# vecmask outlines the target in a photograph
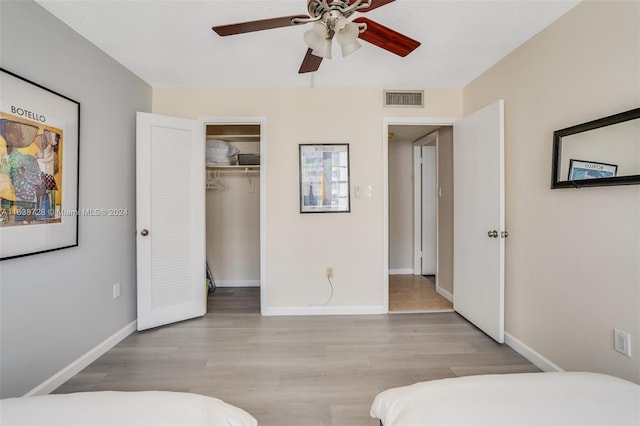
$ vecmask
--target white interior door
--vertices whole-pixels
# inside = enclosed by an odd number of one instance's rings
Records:
[[[454,123],[454,309],[499,343],[504,343],[504,249],[505,213],[504,190],[504,102],[500,100]]]
[[[138,112],[137,117],[137,173],[137,306],[138,310],[137,328],[141,330],[204,315],[206,311],[204,186],[205,182],[204,139],[196,121]]]
[[[422,165],[422,228],[422,275],[436,275],[436,269],[437,250],[436,246],[436,209],[437,205],[436,196],[436,166],[437,162],[436,153],[436,147],[433,146],[421,145]]]

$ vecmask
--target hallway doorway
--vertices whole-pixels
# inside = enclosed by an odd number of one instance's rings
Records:
[[[452,129],[449,125],[406,124],[388,124],[388,198],[389,312],[423,312],[451,310],[453,297],[452,210]]]

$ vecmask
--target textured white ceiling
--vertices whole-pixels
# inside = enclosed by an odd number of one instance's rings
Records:
[[[365,16],[421,42],[421,46],[407,57],[402,58],[363,41],[363,47],[345,59],[341,57],[338,46],[334,45],[333,60],[324,60],[317,73],[301,75],[296,73],[307,49],[302,36],[309,26],[287,27],[221,38],[211,30],[211,26],[297,14],[307,14],[306,0],[35,0],[42,6],[152,86],[373,86],[389,88],[428,87],[462,87],[577,4],[578,0],[399,0],[369,12]]]

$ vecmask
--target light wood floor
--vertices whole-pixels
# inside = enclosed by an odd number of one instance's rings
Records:
[[[389,311],[394,312],[421,312],[434,311],[451,310],[453,306],[451,302],[439,294],[435,289],[435,282],[423,276],[422,275],[389,275]]]
[[[204,317],[143,332],[133,333],[58,389],[56,393],[105,390],[158,390],[187,391],[216,397],[247,410],[257,419],[260,426],[302,426],[311,425],[376,426],[379,422],[369,417],[370,406],[376,394],[386,389],[422,381],[464,375],[539,371],[511,348],[496,343],[455,313],[348,316],[262,317],[258,312],[259,288],[218,288],[210,300],[209,313]]]

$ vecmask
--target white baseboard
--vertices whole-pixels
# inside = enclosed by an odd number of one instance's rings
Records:
[[[400,268],[396,269],[389,269],[388,274],[391,275],[413,275],[414,273],[414,269],[412,268]]]
[[[448,300],[452,303],[453,303],[453,294],[446,290],[441,287],[437,286],[436,288],[436,292],[438,293]]]
[[[216,287],[260,287],[260,280],[214,280]]]
[[[30,396],[45,395],[50,393],[97,359],[125,338],[136,330],[137,324],[137,320],[129,324],[83,355],[23,396]]]
[[[359,315],[382,314],[386,314],[387,310],[382,306],[308,306],[306,307],[293,307],[267,308],[262,310],[262,315],[267,316],[292,316],[315,315]]]
[[[566,371],[524,343],[507,332],[505,332],[505,343],[540,369],[545,372],[563,372]]]

